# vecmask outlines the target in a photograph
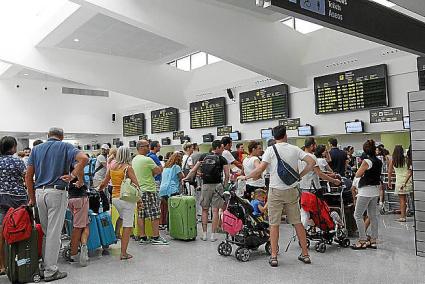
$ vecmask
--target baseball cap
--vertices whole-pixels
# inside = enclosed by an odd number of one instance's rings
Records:
[[[101,149],[104,149],[109,150],[110,149],[108,145],[107,144],[103,144],[101,147]]]

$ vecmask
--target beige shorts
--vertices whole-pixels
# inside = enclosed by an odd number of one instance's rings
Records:
[[[89,216],[88,218],[89,204],[88,197],[81,197],[79,198],[70,198],[68,201],[68,207],[73,217],[73,227],[76,228],[86,228],[89,224]]]
[[[126,202],[128,201],[121,200],[118,198],[112,198],[112,203],[118,212],[119,214],[119,218],[123,220],[122,226],[125,228],[129,228],[133,227],[134,221],[134,212],[136,207],[136,203]]]
[[[201,189],[201,193],[200,204],[202,208],[222,208],[224,204],[224,201],[220,195],[222,195],[224,191],[222,184],[203,184]]]
[[[286,190],[282,190],[273,188],[269,188],[268,201],[269,221],[270,225],[280,225],[283,210],[285,210],[287,217],[288,223],[293,225],[301,223],[300,209],[299,200],[299,192],[297,188],[293,188]]]

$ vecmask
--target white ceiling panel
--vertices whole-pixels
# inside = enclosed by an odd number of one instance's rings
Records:
[[[187,49],[184,45],[154,34],[117,20],[102,14],[98,14],[76,30],[56,46],[61,48],[74,49],[91,52],[133,58],[148,61],[157,61],[174,54]]]

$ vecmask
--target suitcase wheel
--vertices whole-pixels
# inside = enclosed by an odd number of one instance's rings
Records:
[[[37,283],[41,281],[41,277],[38,273],[33,275],[33,280],[32,278],[33,282]]]

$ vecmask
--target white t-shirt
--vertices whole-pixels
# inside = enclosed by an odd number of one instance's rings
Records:
[[[101,169],[97,171],[93,178],[95,180],[102,180],[105,178],[107,170],[107,167],[102,167]],[[95,170],[99,168],[102,163],[106,163],[107,161],[105,156],[103,155],[98,155],[97,158],[95,166]]]
[[[182,159],[182,168],[183,172],[185,170],[190,170],[190,168],[193,164],[191,157],[186,154],[185,154]]]
[[[246,157],[243,161],[243,167],[245,175],[248,175],[255,170],[256,166],[255,165],[255,161],[260,161],[258,157],[254,156],[252,157]],[[258,187],[264,187],[265,185],[265,181],[263,177],[259,178],[261,179],[256,180],[252,179],[248,179],[246,183],[251,186]]]
[[[357,180],[356,185],[358,189],[358,193],[357,196],[370,197],[375,197],[380,195],[380,189],[379,191],[380,186],[379,185],[373,186],[375,185],[371,185],[360,187],[358,187],[358,182]],[[364,159],[364,160],[368,165],[368,170],[372,168],[373,164],[371,160],[369,159]]]
[[[317,189],[320,188],[320,181],[318,175],[312,170],[302,177],[301,181],[300,182],[300,188],[303,189],[310,189],[312,188],[312,184],[314,181],[314,184]],[[307,164],[307,163],[301,160],[298,161],[298,166],[299,172],[303,171]],[[310,153],[305,153],[309,156],[315,161],[315,163],[314,167],[317,167],[318,165],[316,156]]]
[[[224,150],[222,154],[222,155],[227,161],[229,165],[233,163],[235,160],[235,159],[231,153],[230,151],[226,150]]]
[[[326,172],[327,170],[328,163],[325,158],[317,158],[317,164],[322,172]]]
[[[278,175],[277,170],[277,158],[274,151],[273,146],[269,146],[266,150],[263,156],[263,162],[269,163],[268,167],[270,175],[270,187],[276,189],[285,190],[293,188],[296,184],[291,185],[289,186],[284,183],[283,182]],[[275,145],[280,156],[283,160],[287,163],[296,171],[298,171],[298,161],[303,159],[308,155],[299,148],[293,145],[286,143],[277,143]]]

